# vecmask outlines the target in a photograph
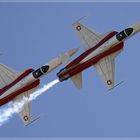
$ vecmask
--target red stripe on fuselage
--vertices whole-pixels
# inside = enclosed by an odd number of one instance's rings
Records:
[[[7,103],[8,102],[12,100],[17,96],[23,93],[36,87],[40,84],[40,80],[39,79],[35,81],[36,82],[31,83],[24,87],[20,89],[15,92],[14,92],[0,100],[0,106]]]
[[[89,67],[95,64],[104,57],[114,53],[122,49],[123,47],[124,42],[123,44],[123,42],[108,50],[98,55],[83,63],[80,63],[81,61],[82,60],[87,57],[87,56],[98,48],[104,43],[116,34],[118,33],[114,31],[115,32],[112,32],[109,34],[96,45],[92,48],[88,50],[82,54],[69,64],[65,67],[66,69],[66,71],[61,74],[60,73],[60,77],[62,77],[66,75],[69,75],[70,77],[76,75],[78,73],[79,73]]]
[[[98,48],[104,43],[116,34],[119,32],[114,31],[110,33],[101,40],[101,41],[91,48],[83,53],[69,64],[66,66],[66,70],[67,69],[77,64],[83,59],[87,56],[92,52],[96,50]]]
[[[110,55],[122,49],[124,45],[124,43],[121,43],[117,45],[109,50],[106,51],[100,54],[85,62],[80,64],[80,63],[77,65],[72,69],[68,70],[65,74],[66,75],[67,74],[71,76],[69,77],[76,75],[76,74],[81,72],[82,71],[95,64],[100,60],[105,57]]]
[[[29,74],[35,70],[32,69],[27,69],[27,70],[23,72],[20,76],[11,83],[8,85],[7,85],[1,89],[0,90],[0,95],[1,95],[9,89],[16,84],[25,77]]]

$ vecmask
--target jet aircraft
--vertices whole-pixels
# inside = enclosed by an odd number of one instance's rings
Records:
[[[62,63],[61,56],[61,55],[57,57],[56,57],[46,64],[35,70],[31,68],[27,69],[21,73],[19,73],[12,69],[8,67],[3,64],[0,64],[0,105],[1,106],[11,101],[12,101],[13,104],[17,102],[21,102],[25,96],[28,100],[29,99],[29,96],[39,88],[40,82],[40,78],[44,76],[49,73],[57,67]],[[29,100],[26,101],[26,102],[20,110],[19,115],[25,125],[27,125],[36,120],[37,118],[33,120],[32,121],[31,112],[31,101]],[[65,55],[69,57],[70,57],[79,49],[75,48],[63,54]]]
[[[100,34],[95,31],[90,29],[78,21],[77,22],[73,24],[73,26],[77,33],[85,49],[85,52],[72,61],[70,61],[68,57],[63,59],[63,63],[65,64],[65,67],[58,72],[57,75],[59,79],[61,82],[70,78],[71,78],[74,83],[79,90],[82,86],[82,71],[88,68],[89,67],[94,66],[99,74],[100,74],[104,82],[107,86],[110,90],[111,89],[116,86],[115,83],[114,77],[115,65],[115,60],[116,56],[122,52],[124,47],[124,41],[131,37],[140,31],[140,22],[137,23],[125,29],[120,32],[114,31],[108,32],[104,34]]]

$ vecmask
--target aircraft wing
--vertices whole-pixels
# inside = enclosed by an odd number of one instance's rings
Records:
[[[114,79],[115,69],[115,57],[123,50],[121,50],[115,53],[105,57],[102,59],[96,64],[95,63],[95,67],[99,74],[102,76],[103,80],[108,87],[110,89],[114,87],[115,83]]]
[[[21,109],[19,113],[19,115],[25,126],[26,125],[27,125],[33,121],[35,120],[32,120],[31,111],[31,101],[29,100],[28,99],[30,95],[31,94],[35,91],[36,91],[38,87],[36,87],[32,89],[23,93],[24,94],[19,95],[16,97],[15,98],[13,101],[13,104],[17,102],[22,102],[22,101],[25,96],[27,100]]]
[[[2,88],[7,85],[9,84],[16,79],[19,75],[17,72],[10,68],[2,64],[0,64],[0,88]]]
[[[86,49],[84,50],[87,50],[95,46],[102,38],[99,34],[94,31],[90,29],[78,22],[77,22],[73,24],[73,26],[77,33],[82,43],[84,48]]]

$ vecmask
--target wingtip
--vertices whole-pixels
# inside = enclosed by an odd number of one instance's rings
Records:
[[[30,122],[24,125],[24,127],[26,127],[33,123],[39,119],[40,119],[41,116],[39,116],[37,117]]]
[[[121,84],[124,83],[124,80],[123,80],[111,88],[107,90],[108,92],[117,87]]]
[[[79,22],[85,18],[87,18],[87,16],[82,16],[82,17],[77,20],[77,21],[72,24],[73,27],[75,27]]]

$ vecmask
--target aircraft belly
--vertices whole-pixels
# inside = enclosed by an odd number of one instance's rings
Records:
[[[91,59],[99,54],[103,52],[103,48],[101,48],[97,49],[96,51],[94,51],[82,60],[80,63],[83,63]]]
[[[10,101],[20,94],[21,94],[29,90],[38,86],[40,82],[40,80],[36,80],[36,81],[32,83],[27,85],[24,87],[23,87],[16,91],[10,93],[10,91],[8,95],[1,98],[0,101],[0,106]]]
[[[80,62],[81,63],[83,63],[89,60],[98,55],[100,55],[100,54],[105,52],[113,48],[114,46],[116,48],[118,43],[119,43],[115,36],[113,37],[107,41],[94,51],[93,51]]]
[[[115,52],[116,52],[122,49],[123,47],[123,42],[117,45],[115,46],[117,47],[114,47],[98,55],[97,55],[94,57],[90,59],[83,63],[79,63],[77,66],[70,70],[68,70],[70,71],[66,73],[69,74],[71,78],[72,75],[73,76],[82,71],[95,64],[100,60],[106,56],[107,56],[114,53]]]
[[[115,32],[112,32],[105,37],[97,44],[90,49],[86,51],[83,53],[69,64],[65,67],[68,68],[69,68],[73,66],[74,65],[78,64],[79,63],[91,53],[94,51],[95,51],[108,40],[115,35],[116,35],[117,32],[113,31]]]

